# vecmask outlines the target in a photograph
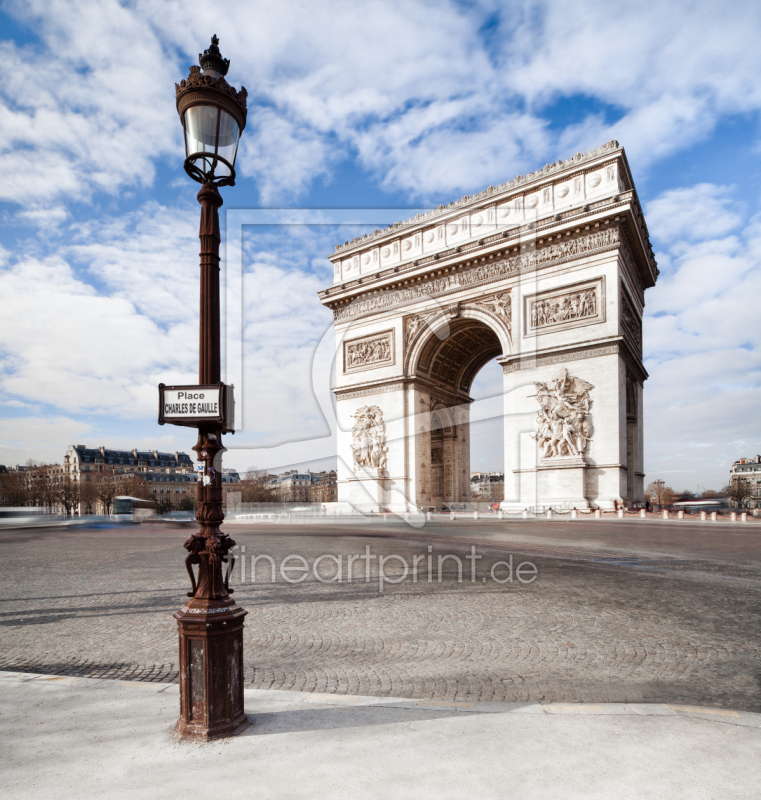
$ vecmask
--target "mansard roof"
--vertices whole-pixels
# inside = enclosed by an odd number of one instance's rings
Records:
[[[103,459],[104,463],[118,464],[123,463],[135,463],[139,461],[144,461],[153,466],[176,466],[182,464],[193,464],[192,460],[185,452],[168,453],[156,451],[142,451],[135,449],[131,451],[105,448],[89,448],[82,445],[71,446],[80,461],[92,462],[98,459]]]

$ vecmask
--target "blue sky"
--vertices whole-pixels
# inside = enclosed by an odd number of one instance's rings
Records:
[[[231,67],[228,80],[249,90],[249,115],[239,154],[237,186],[224,191],[224,210],[314,208],[307,217],[279,211],[273,218],[302,224],[246,225],[243,235],[243,354],[247,430],[226,460],[241,470],[266,456],[246,449],[329,435],[311,366],[331,320],[315,294],[332,280],[327,253],[363,228],[337,225],[336,208],[418,209],[442,204],[616,138],[627,151],[661,269],[660,284],[646,295],[646,472],[680,489],[724,485],[731,461],[761,451],[760,384],[761,136],[761,12],[756,3],[658,3],[510,2],[229,3],[188,8],[185,2],[0,2],[0,54],[6,67],[0,91],[0,287],[4,308],[0,330],[0,463],[60,459],[69,443],[189,450],[189,432],[155,425],[157,383],[194,379],[197,354],[197,187],[183,174],[181,134],[172,89],[216,32]],[[472,468],[498,469],[500,456],[493,420],[474,426]],[[479,397],[497,393],[500,371],[487,366],[477,380]],[[317,468],[320,446],[306,455]]]

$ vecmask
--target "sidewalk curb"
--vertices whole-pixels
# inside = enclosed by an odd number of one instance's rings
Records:
[[[247,714],[268,713],[270,705],[277,704],[281,711],[309,708],[342,708],[351,709],[374,708],[389,708],[483,714],[538,714],[550,716],[631,716],[684,717],[740,726],[761,729],[761,713],[711,707],[703,707],[677,703],[548,703],[531,701],[523,702],[474,702],[302,692],[271,689],[244,689]],[[179,694],[179,686],[175,683],[158,683],[64,676],[56,676],[18,672],[0,672],[0,681],[44,684],[61,688],[137,691],[146,693]],[[291,707],[283,708],[284,703]]]

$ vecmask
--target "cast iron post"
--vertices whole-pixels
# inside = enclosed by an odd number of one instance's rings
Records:
[[[224,518],[222,508],[222,425],[216,422],[198,425],[198,440],[194,449],[203,468],[198,485],[198,507],[196,519],[201,528],[184,543],[187,550],[186,567],[192,584],[187,602],[174,616],[178,623],[180,646],[180,718],[176,727],[177,734],[184,739],[208,740],[237,734],[250,724],[243,707],[243,623],[246,612],[232,599],[228,581],[235,561],[230,552],[236,543],[219,528]],[[199,383],[207,386],[220,384],[219,219],[218,210],[223,201],[216,186],[234,184],[234,152],[232,163],[209,157],[208,150],[202,155],[187,152],[186,171],[203,185],[197,196],[201,207]],[[193,67],[188,81],[177,87],[178,107],[186,133],[186,141],[199,142],[198,134],[189,135],[185,112],[195,104],[212,110],[218,105],[218,118],[226,110],[235,117],[241,131],[245,122],[245,88],[239,94],[223,80],[229,63],[221,58],[214,36],[211,47],[200,58],[204,73]],[[219,150],[220,123],[217,122],[213,154]]]

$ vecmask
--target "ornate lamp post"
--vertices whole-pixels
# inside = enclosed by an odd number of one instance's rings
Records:
[[[234,184],[234,168],[239,138],[246,122],[246,88],[237,91],[224,80],[230,63],[220,55],[217,36],[212,37],[211,46],[199,57],[200,67],[192,65],[188,79],[176,87],[177,108],[184,130],[186,153],[184,168],[191,177],[203,185],[197,196],[201,206],[200,241],[200,329],[199,386],[171,389],[161,386],[160,422],[198,427],[197,451],[199,463],[198,504],[196,519],[201,527],[184,545],[189,552],[186,562],[192,588],[185,606],[174,615],[178,624],[180,644],[180,717],[175,730],[182,739],[208,740],[237,734],[250,724],[243,710],[243,622],[246,612],[233,601],[227,579],[235,561],[228,553],[236,543],[219,529],[224,517],[222,510],[222,434],[232,429],[232,420],[226,409],[232,406],[232,388],[220,383],[219,245],[220,237],[218,210],[223,203],[217,187]]]

